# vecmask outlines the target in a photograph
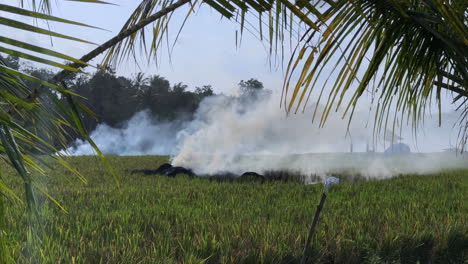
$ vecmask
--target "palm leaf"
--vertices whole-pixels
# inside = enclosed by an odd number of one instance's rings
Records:
[[[29,31],[35,33],[42,34],[55,37],[86,43],[91,44],[95,44],[95,43],[77,38],[69,36],[59,33],[48,30],[42,28],[18,21],[11,19],[3,17],[0,17],[0,24],[3,25],[14,28]]]
[[[40,53],[40,54],[54,57],[63,59],[77,63],[82,65],[83,66],[91,66],[91,65],[76,59],[70,56],[48,49],[44,48],[34,45],[20,41],[9,38],[2,36],[0,36],[0,42],[2,42],[18,48],[25,49],[36,52]]]
[[[392,111],[405,113],[406,118],[399,118],[400,127],[405,120],[411,121],[416,128],[424,119],[425,107],[434,100],[440,110],[440,97],[441,89],[446,89],[453,93],[455,98],[467,97],[468,47],[466,43],[467,29],[466,25],[462,26],[465,17],[463,13],[466,8],[458,9],[463,1],[453,1],[449,4],[438,1],[424,1],[432,4],[422,6],[420,1],[340,1],[334,5],[321,27],[320,31],[307,32],[288,66],[287,80],[299,75],[293,91],[289,96],[289,81],[285,83],[283,101],[288,103],[287,111],[292,111],[294,104],[296,112],[302,104],[307,93],[307,102],[315,87],[322,82],[319,98],[328,90],[327,101],[320,120],[320,125],[324,125],[333,107],[338,110],[347,94],[351,96],[344,110],[344,115],[349,114],[350,121],[355,107],[364,92],[375,85],[379,86],[377,115],[374,121],[377,127],[376,131],[380,131],[389,125],[388,113]],[[318,56],[310,46],[315,46],[320,51]],[[322,80],[334,80],[331,86]],[[324,73],[325,66],[334,70]],[[397,127],[395,115],[392,127]],[[466,141],[466,134],[460,141]]]
[[[9,13],[19,15],[26,16],[34,18],[43,19],[48,21],[52,21],[69,24],[85,27],[96,28],[98,27],[96,27],[81,23],[49,15],[16,7],[8,5],[2,4],[0,4],[0,11],[8,12]]]
[[[45,154],[52,157],[56,162],[69,170],[84,183],[88,182],[83,176],[69,164],[60,152],[60,149],[66,148],[66,133],[65,127],[88,139],[98,152],[105,164],[109,167],[105,158],[90,138],[79,119],[79,111],[89,112],[89,109],[83,107],[75,102],[78,95],[57,84],[60,79],[73,72],[80,72],[79,68],[87,66],[87,60],[79,60],[64,54],[38,46],[15,40],[6,36],[0,36],[0,42],[11,45],[7,48],[0,45],[0,52],[60,68],[67,74],[62,74],[52,80],[42,80],[27,74],[19,70],[8,67],[0,57],[0,100],[2,107],[0,107],[0,151],[8,157],[9,164],[15,168],[24,183],[25,200],[31,217],[37,216],[36,204],[34,194],[35,190],[42,193],[60,208],[64,210],[66,209],[40,185],[37,178],[40,175],[46,176],[46,171],[42,168],[46,164],[36,155]],[[81,42],[93,43],[12,19],[1,17],[0,24],[17,29],[27,30],[33,33],[44,34]],[[16,15],[28,16],[33,18],[65,23],[82,27],[87,25],[20,8],[0,4],[0,11]],[[4,253],[5,239],[1,231],[0,240],[2,263],[11,262],[6,251]],[[6,197],[17,198],[15,194],[0,180],[0,193]],[[24,84],[23,80],[31,81],[41,85],[40,89],[31,89]],[[64,59],[72,63],[59,63],[43,57],[47,56]],[[35,51],[38,55],[29,54],[22,50]],[[51,8],[46,4],[42,8],[46,9]],[[67,103],[58,97],[67,98]],[[2,198],[2,209],[5,201]],[[30,232],[28,242],[32,237]],[[38,7],[33,3],[34,9]],[[113,171],[109,168],[110,172],[114,175]],[[3,208],[0,213],[4,213]],[[4,226],[0,224],[0,229]]]

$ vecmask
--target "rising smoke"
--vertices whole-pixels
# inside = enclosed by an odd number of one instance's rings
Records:
[[[139,112],[121,129],[110,128],[106,125],[99,125],[91,136],[103,152],[121,155],[170,155],[172,164],[191,168],[198,174],[212,174],[222,172],[241,173],[245,171],[259,171],[285,169],[293,170],[308,174],[326,175],[332,172],[346,170],[368,177],[383,178],[405,173],[426,173],[452,167],[468,167],[466,158],[449,153],[423,153],[401,156],[388,157],[380,153],[365,153],[366,148],[381,152],[391,144],[383,140],[373,140],[373,132],[372,115],[367,111],[356,111],[348,131],[348,119],[341,119],[340,113],[331,113],[325,127],[319,128],[316,122],[312,123],[313,104],[302,113],[286,116],[284,110],[279,107],[279,95],[267,93],[258,96],[214,96],[203,99],[192,121],[158,122],[152,119],[147,112]],[[456,128],[452,128],[450,121],[456,120],[456,114],[447,114],[447,126],[438,129],[434,120],[426,121],[426,129],[420,129],[416,142],[410,128],[402,129],[402,141],[411,146],[413,152],[439,152],[448,147],[451,141],[456,141]],[[69,150],[72,155],[86,155],[93,154],[91,147],[79,140]],[[351,150],[358,153],[349,154]]]
[[[91,134],[91,138],[95,141],[102,152],[106,154],[129,155],[172,155],[178,140],[176,136],[177,132],[184,128],[185,121],[167,122],[160,122],[152,118],[147,110],[135,114],[121,129],[113,128],[105,124],[99,124]],[[86,142],[82,140],[77,140],[68,150],[71,155],[93,155],[95,150]]]

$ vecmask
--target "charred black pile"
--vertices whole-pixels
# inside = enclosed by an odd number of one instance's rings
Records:
[[[240,175],[229,172],[218,173],[211,175],[203,175],[199,178],[204,178],[211,181],[224,182],[255,182],[262,183],[271,181],[292,182],[305,183],[306,176],[298,172],[294,172],[283,170],[277,171],[265,171],[264,175],[251,171],[245,172]],[[190,169],[178,166],[173,166],[168,163],[164,163],[155,170],[150,170],[146,169],[142,170],[135,170],[131,171],[132,174],[137,173],[141,173],[147,175],[162,175],[170,177],[174,177],[180,174],[181,175],[183,174],[192,177],[197,177],[200,175],[197,175]]]
[[[208,175],[205,177],[211,181],[224,182],[258,182],[260,183],[277,181],[275,182],[289,182],[304,183],[307,181],[318,182],[322,180],[316,175],[306,175],[298,171],[278,170],[269,170],[264,172],[264,174],[260,174],[256,172],[246,172],[241,175],[236,174],[228,172],[219,173],[212,175]]]
[[[255,172],[246,172],[241,175],[236,174],[229,172],[224,172],[220,173],[217,173],[212,175],[208,175],[205,177],[211,181],[224,182],[257,182],[264,183],[266,180],[265,176],[262,175]]]
[[[248,181],[261,182],[261,183],[265,182],[266,178],[264,175],[259,174],[255,172],[244,172],[239,178],[240,181]]]
[[[175,167],[170,164],[166,163],[165,163],[155,170],[134,170],[130,173],[142,173],[146,175],[163,175],[171,177],[174,177],[179,174],[183,174],[187,175],[191,177],[195,177],[196,176],[193,172],[192,170],[184,168],[184,167],[175,166]]]

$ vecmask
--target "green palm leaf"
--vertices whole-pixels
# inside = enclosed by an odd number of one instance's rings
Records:
[[[35,26],[33,26],[29,24],[21,22],[11,19],[3,17],[0,17],[0,24],[3,25],[14,28],[29,31],[35,33],[42,34],[55,37],[86,43],[91,44],[95,44],[95,43],[77,38],[69,36],[59,33],[48,30]]]
[[[75,103],[76,94],[68,90],[62,85],[57,84],[61,77],[60,76],[52,80],[42,80],[18,70],[8,67],[0,57],[0,122],[0,151],[6,155],[11,166],[15,168],[24,183],[24,191],[30,218],[36,216],[35,190],[41,192],[61,209],[66,209],[41,186],[37,175],[45,175],[42,165],[46,165],[37,154],[44,154],[50,156],[59,164],[70,170],[77,178],[86,183],[86,179],[66,161],[60,150],[67,147],[66,142],[66,131],[71,129],[79,135],[88,139],[108,167],[110,172],[113,173],[102,154],[89,137],[81,122],[79,112],[83,111],[89,113],[89,109]],[[85,62],[55,51],[38,46],[15,40],[6,36],[0,36],[0,42],[8,44],[9,47],[0,46],[0,52],[60,68],[68,74],[74,72],[80,72],[79,68],[89,65]],[[23,22],[12,19],[1,17],[0,24],[17,29],[27,30],[33,33],[43,34],[86,43],[93,43],[88,41],[69,36]],[[52,21],[60,22],[82,27],[88,25],[6,5],[0,5],[0,10],[7,13]],[[0,194],[2,194],[0,213],[4,214],[4,197],[15,199],[19,197],[0,180]],[[12,262],[7,253],[4,234],[0,232],[0,244],[2,248],[0,263]],[[31,81],[41,85],[40,89],[31,89],[24,84],[23,80]],[[64,59],[70,62],[61,63],[45,58],[47,56]],[[39,55],[31,55],[22,50],[35,51]],[[45,0],[43,8],[49,8]],[[66,102],[58,97],[67,98]],[[4,229],[4,225],[0,223],[0,228]]]
[[[86,27],[94,28],[98,28],[96,27],[77,22],[60,18],[58,17],[53,16],[28,10],[8,5],[0,4],[0,11],[4,11],[13,14],[27,16],[34,18],[43,19],[45,20],[58,22],[75,25]]]

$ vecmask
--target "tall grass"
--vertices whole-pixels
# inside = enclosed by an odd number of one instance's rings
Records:
[[[49,177],[42,179],[46,190],[65,207],[67,214],[43,196],[38,197],[41,220],[42,240],[27,249],[25,205],[6,200],[6,228],[4,232],[10,242],[12,257],[18,263],[295,263],[299,261],[309,225],[322,190],[322,185],[305,185],[294,182],[218,182],[202,178],[149,176],[128,173],[135,169],[153,169],[167,161],[166,157],[147,156],[143,157],[115,157],[108,157],[121,183],[120,189],[95,157],[74,157],[69,160],[79,171],[88,177],[89,183],[84,185],[71,176],[69,172],[57,165],[50,168]],[[427,263],[462,263],[468,260],[468,170],[453,170],[431,175],[409,175],[381,181],[363,181],[341,184],[333,188],[324,207],[312,244],[313,263]],[[2,170],[9,174],[15,172],[2,164]],[[16,186],[20,194],[20,182],[8,182]],[[3,177],[14,180],[19,177]]]

